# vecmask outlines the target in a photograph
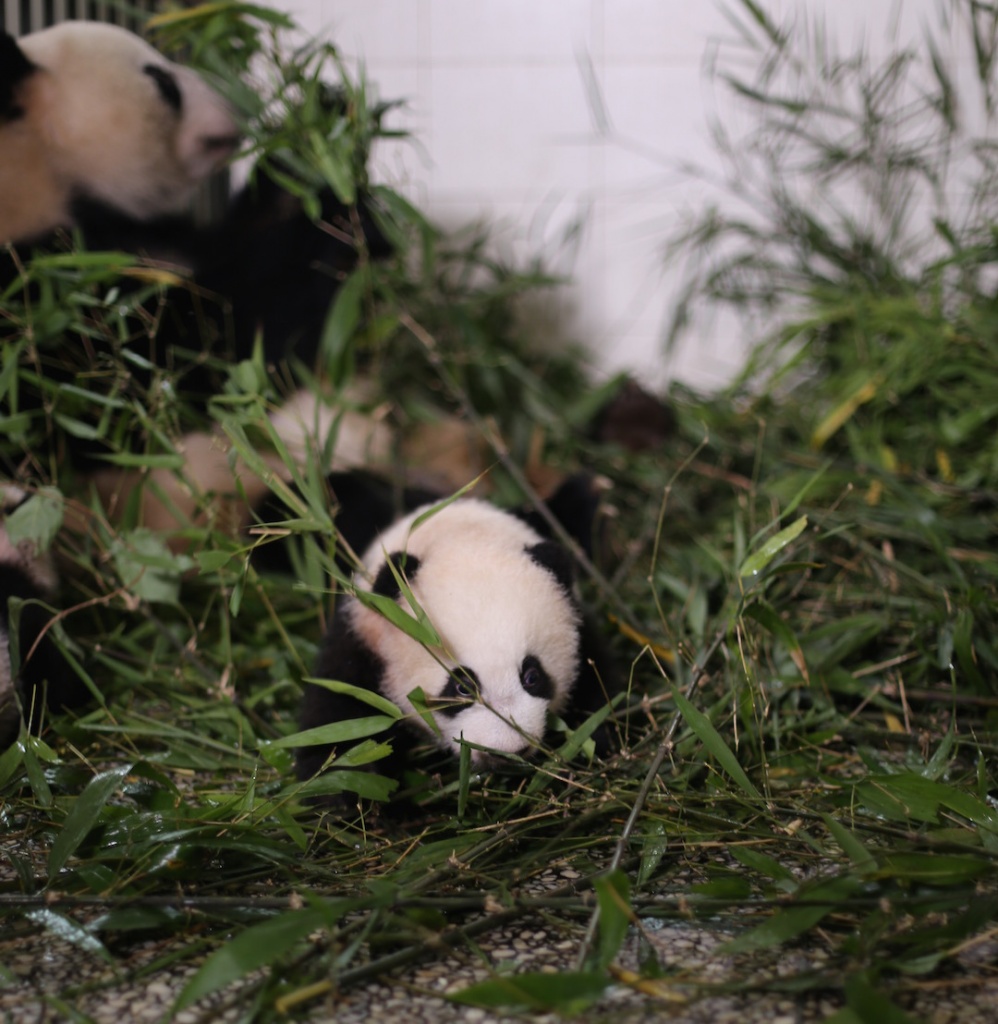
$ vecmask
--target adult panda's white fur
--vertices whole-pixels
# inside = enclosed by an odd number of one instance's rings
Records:
[[[139,222],[184,211],[198,183],[234,152],[239,136],[229,107],[196,72],[171,62],[134,34],[116,26],[87,22],[66,22],[17,39],[0,33],[0,241],[17,242],[35,240],[58,228],[77,226],[74,204],[89,198]]]
[[[365,550],[353,582],[357,590],[395,600],[405,612],[413,612],[392,568],[398,572],[441,639],[440,645],[426,648],[353,593],[340,599],[316,667],[316,675],[376,691],[401,708],[408,728],[455,754],[468,742],[473,763],[487,764],[490,754],[525,755],[544,740],[549,713],[574,712],[574,725],[608,702],[605,666],[594,663],[595,647],[575,597],[571,554],[518,516],[476,498],[462,498],[426,514],[433,506],[419,507],[381,533]],[[299,722],[303,730],[372,713],[356,698],[308,683]],[[320,770],[334,748],[318,744],[298,749],[298,777],[309,778]],[[432,710],[435,727],[426,724],[409,697],[418,687]],[[386,768],[390,772],[404,764],[404,750]],[[393,739],[397,756],[406,736],[398,731]]]

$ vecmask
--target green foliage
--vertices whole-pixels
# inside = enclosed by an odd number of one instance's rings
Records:
[[[366,717],[299,734],[294,714],[343,573],[334,567],[335,523],[321,479],[328,452],[275,487],[292,514],[235,539],[212,520],[183,527],[184,555],[137,525],[137,498],[157,472],[182,475],[181,437],[194,426],[217,429],[247,466],[263,469],[262,450],[287,458],[266,417],[281,399],[258,359],[216,367],[225,384],[205,419],[193,414],[183,390],[183,367],[206,357],[192,346],[169,371],[142,375],[150,324],[136,303],[184,286],[128,258],[75,252],[36,259],[3,298],[0,455],[35,496],[9,524],[18,539],[55,547],[67,569],[63,613],[52,633],[100,699],[0,752],[0,816],[14,840],[1,845],[0,910],[15,927],[44,930],[133,973],[124,951],[139,937],[182,937],[175,957],[196,968],[174,1009],[225,997],[257,1021],[313,1009],[314,1000],[454,949],[481,959],[486,980],[451,996],[473,1006],[594,1014],[611,984],[629,985],[636,1001],[691,1001],[716,991],[717,975],[672,962],[652,942],[660,928],[694,928],[725,940],[725,991],[844,992],[837,1022],[903,1020],[919,1009],[917,983],[965,970],[963,950],[991,932],[998,909],[998,818],[993,805],[998,679],[993,398],[985,218],[937,230],[952,251],[916,264],[883,218],[825,221],[793,192],[753,221],[710,221],[719,239],[745,245],[696,284],[710,296],[786,314],[751,366],[772,387],[706,398],[673,388],[676,432],[660,450],[636,455],[587,439],[590,416],[615,385],[594,391],[569,350],[545,350],[530,333],[524,308],[552,284],[539,266],[513,270],[493,259],[480,232],[444,239],[391,188],[375,186],[379,217],[401,250],[386,266],[365,260],[341,290],[326,323],[323,376],[345,384],[364,365],[402,427],[457,408],[517,467],[540,431],[552,463],[580,460],[612,481],[613,516],[584,596],[623,672],[615,725],[623,749],[603,762],[588,757],[603,711],[536,757],[491,773],[426,752],[396,781],[377,772],[397,710],[369,695]],[[345,198],[368,189],[365,161],[385,108],[321,45],[288,51],[282,15],[245,5],[211,4],[158,18],[161,31],[241,95],[252,150],[271,173],[293,166],[303,200],[327,184]],[[821,68],[825,86],[860,81],[865,104],[855,150],[816,162],[823,182],[847,164],[931,182],[933,150],[886,150],[871,133],[894,128],[895,79],[914,57],[872,70],[864,57],[818,64],[746,2],[761,47],[760,78],[729,83],[784,134],[755,133],[771,182],[788,138],[802,145],[813,91],[788,92],[778,70]],[[573,966],[559,973],[503,969],[485,941],[498,929],[541,922],[578,942]],[[70,438],[102,439],[113,463],[137,474],[117,530],[63,457]],[[360,739],[318,780],[293,782],[292,747]],[[250,551],[289,533],[300,543],[295,582],[257,572]],[[407,802],[419,827],[378,812],[390,796]],[[67,338],[79,343],[79,364],[53,366],[52,354]],[[785,946],[824,955],[768,970]],[[82,355],[100,340],[110,354],[94,367]],[[500,495],[515,494],[519,481],[493,471]],[[348,102],[324,103],[329,75]],[[407,615],[400,624],[427,638],[427,623]],[[955,98],[936,90],[939,124]],[[139,295],[119,288],[122,273],[140,282]],[[306,803],[315,796],[335,800],[335,813]],[[982,177],[976,209],[989,209]]]

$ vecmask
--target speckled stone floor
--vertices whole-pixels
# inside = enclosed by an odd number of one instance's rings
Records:
[[[145,974],[144,967],[162,959],[170,947],[164,942],[137,944],[112,965],[47,932],[0,943],[0,1018],[18,1024],[79,1020],[60,1000],[60,992],[77,989],[72,1009],[99,1024],[143,1024],[162,1020],[172,1001],[197,968],[188,961]],[[449,1003],[443,996],[489,977],[492,972],[571,970],[582,934],[582,925],[534,925],[485,933],[475,951],[454,951],[392,974],[391,979],[316,999],[300,1008],[309,1021],[360,1024],[379,1020],[439,1024],[495,1024],[513,1017]],[[689,1004],[682,1001],[682,984],[658,993],[639,990],[621,982],[580,1018],[592,1024],[648,1024],[665,1019],[680,1024],[809,1024],[823,1021],[842,1007],[842,997],[835,991],[794,997],[766,992],[709,995]],[[935,979],[907,990],[897,1001],[915,1018],[928,1024],[992,1024],[998,1017],[998,944],[985,941],[967,953],[973,972],[951,982]],[[654,946],[660,961],[691,982],[721,985],[741,974],[737,958],[717,954],[717,948],[729,935],[697,923],[662,923],[644,921],[644,938]],[[825,954],[821,948],[781,948],[760,969],[776,977],[819,965]],[[244,1020],[245,1009],[231,1005],[231,991],[176,1016],[179,1024]],[[635,934],[626,943],[619,961],[623,971],[637,967],[638,941]],[[552,1024],[560,1018],[545,1014],[529,1018],[541,1024]]]
[[[676,1024],[819,1024],[844,1006],[841,992],[810,992],[795,996],[764,991],[723,991],[749,975],[762,983],[823,966],[829,955],[819,936],[740,959],[719,950],[732,933],[705,920],[646,917],[627,937],[618,957],[621,980],[580,1018],[588,1024],[648,1024],[666,1020]],[[66,941],[52,929],[31,931],[19,920],[16,931],[0,932],[0,1021],[16,1024],[92,1021],[101,1024],[144,1024],[161,1021],[200,963],[184,955],[191,936],[115,945],[113,964],[76,942]],[[476,938],[474,948],[441,949],[385,978],[338,993],[324,993],[296,1008],[302,1018],[322,1024],[364,1024],[383,1020],[404,1024],[492,1024],[517,1018],[451,1003],[444,997],[499,973],[573,971],[585,928],[582,921],[553,915],[486,931]],[[965,945],[957,969],[944,976],[906,979],[904,992],[892,996],[920,1024],[992,1024],[998,1020],[998,928]],[[176,1015],[178,1024],[247,1020],[245,1005],[236,1005],[237,986]],[[629,984],[627,971],[638,971],[643,942],[653,947],[659,963],[670,972],[671,986]],[[582,878],[577,870],[556,862],[524,886],[534,896],[546,895]],[[703,864],[683,863],[671,872],[661,895],[674,903],[702,879]],[[42,866],[44,850],[27,849],[10,838],[0,840],[0,880],[16,887],[13,852]],[[563,1018],[545,1014],[528,1018],[538,1024],[554,1024]],[[696,986],[702,993],[694,1002],[685,1001]],[[74,992],[72,1007],[62,1002],[66,992]],[[729,863],[720,850],[711,859]]]

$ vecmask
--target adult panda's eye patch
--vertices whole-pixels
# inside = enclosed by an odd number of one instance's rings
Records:
[[[164,102],[176,112],[181,112],[183,104],[182,95],[175,77],[169,70],[152,64],[143,65],[143,72],[149,76],[155,83]]]

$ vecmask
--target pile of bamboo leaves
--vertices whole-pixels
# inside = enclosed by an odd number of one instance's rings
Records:
[[[325,342],[335,374],[347,381],[361,360],[414,417],[433,407],[471,411],[505,439],[514,466],[541,432],[551,464],[604,474],[611,513],[596,576],[582,579],[584,595],[620,670],[619,753],[597,762],[581,729],[532,761],[487,777],[427,751],[398,784],[419,815],[399,823],[377,809],[393,788],[372,763],[377,733],[341,774],[358,811],[330,817],[309,806],[292,770],[296,707],[332,605],[328,571],[335,532],[318,473],[298,476],[296,531],[312,567],[295,582],[258,571],[250,555],[261,537],[237,539],[199,527],[182,555],[140,527],[111,529],[95,514],[83,543],[61,540],[63,501],[89,503],[59,456],[59,440],[100,429],[113,439],[141,430],[151,447],[120,460],[130,466],[183,465],[173,448],[190,420],[155,394],[88,407],[84,388],[57,421],[21,416],[9,397],[16,378],[40,387],[30,354],[52,337],[135,334],[134,312],[114,290],[123,261],[90,254],[38,259],[30,266],[40,296],[29,309],[15,290],[4,295],[5,458],[20,450],[24,481],[38,490],[24,534],[60,549],[67,565],[66,610],[55,630],[94,699],[0,754],[0,905],[10,936],[43,930],[119,967],[133,937],[173,939],[159,967],[198,964],[175,1009],[222,991],[252,1020],[310,1013],[318,1002],[428,956],[469,949],[496,928],[558,919],[579,944],[563,974],[500,975],[454,997],[477,1005],[581,1012],[621,983],[641,1002],[697,1001],[716,986],[657,957],[646,936],[659,921],[721,931],[736,965],[725,991],[844,992],[837,1022],[901,1020],[919,982],[975,983],[960,954],[989,938],[998,908],[996,577],[995,326],[987,153],[973,207],[959,224],[934,211],[934,247],[901,244],[885,183],[877,178],[883,218],[863,221],[811,202],[790,206],[786,174],[853,175],[899,167],[898,203],[909,202],[911,177],[943,170],[903,161],[905,125],[891,121],[891,75],[928,67],[939,87],[923,99],[947,159],[957,143],[944,65],[930,48],[879,68],[853,55],[830,67],[810,59],[809,35],[784,33],[747,1],[742,24],[759,57],[760,78],[729,82],[760,117],[759,158],[768,184],[749,219],[714,210],[691,230],[703,270],[688,293],[775,317],[745,381],[717,398],[671,390],[676,431],[654,452],[632,453],[594,440],[587,428],[600,401],[569,354],[543,352],[515,313],[519,297],[552,284],[536,267],[522,273],[491,262],[479,241],[455,246],[387,189],[377,190],[402,253],[390,266],[362,265],[331,309]],[[286,55],[274,13],[214,5],[177,15],[171,26],[205,67],[243,73],[258,53],[298,101],[327,73],[354,90],[336,145],[301,163],[317,186],[357,187],[378,112],[329,52]],[[248,459],[278,398],[258,364],[240,365],[210,415]],[[990,83],[995,12],[978,2],[952,11],[977,40],[982,83]],[[306,152],[270,103],[258,110],[263,152]],[[798,971],[771,972],[772,953],[789,943],[823,953]],[[833,112],[834,139],[805,132],[808,101]],[[574,869],[576,880],[545,889],[552,862]],[[523,498],[497,455],[498,494]],[[815,78],[790,104],[784,86],[805,73]],[[52,1008],[71,1006],[86,984],[48,998]],[[822,84],[863,102],[836,108]]]

